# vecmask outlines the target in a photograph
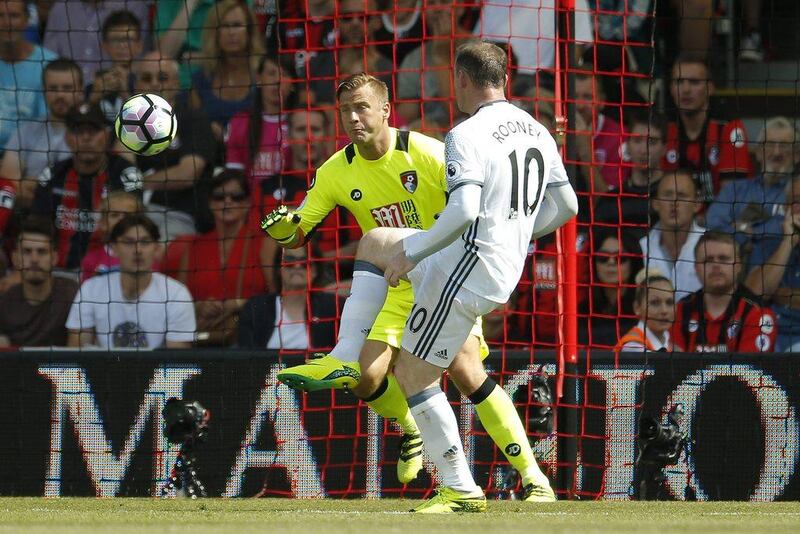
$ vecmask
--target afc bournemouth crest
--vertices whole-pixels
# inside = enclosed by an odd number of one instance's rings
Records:
[[[416,191],[418,184],[418,179],[416,171],[412,170],[411,171],[407,171],[400,174],[400,179],[404,188],[410,193],[412,194]]]

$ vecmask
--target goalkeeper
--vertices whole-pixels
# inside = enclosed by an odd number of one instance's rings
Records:
[[[444,164],[444,145],[439,141],[415,132],[402,132],[389,126],[390,107],[387,86],[375,77],[363,73],[350,76],[337,88],[338,111],[342,126],[352,143],[334,154],[317,170],[316,177],[297,213],[282,206],[264,217],[261,227],[283,247],[300,247],[336,206],[342,206],[352,213],[364,233],[376,227],[428,229],[445,206],[447,187]],[[410,283],[401,281],[397,288],[390,288],[385,303],[369,303],[381,309],[371,329],[365,330],[345,320],[340,324],[338,341],[331,353],[282,371],[277,378],[291,387],[307,391],[345,387],[385,418],[397,422],[403,431],[397,468],[398,478],[403,485],[413,480],[422,468],[422,440],[405,398],[391,370],[414,299]],[[555,497],[548,480],[537,465],[524,427],[511,399],[486,373],[480,360],[489,353],[478,321],[447,372],[461,392],[471,400],[486,431],[522,476],[525,500],[541,502],[554,501]],[[370,316],[371,310],[350,310],[344,316]]]

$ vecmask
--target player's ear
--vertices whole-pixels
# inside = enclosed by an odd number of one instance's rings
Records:
[[[384,120],[388,120],[390,118],[391,114],[391,106],[389,102],[388,101],[383,103],[383,112]]]
[[[59,261],[59,255],[56,247],[51,247],[51,268],[55,268],[57,265]]]

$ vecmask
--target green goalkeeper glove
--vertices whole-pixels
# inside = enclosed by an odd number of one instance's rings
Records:
[[[261,229],[267,233],[280,244],[284,246],[290,245],[295,239],[297,229],[301,220],[301,216],[295,212],[290,212],[286,206],[280,206],[265,216],[261,221]]]

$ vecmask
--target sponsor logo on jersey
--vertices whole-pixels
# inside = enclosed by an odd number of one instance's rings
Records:
[[[447,349],[443,349],[434,353],[434,356],[440,359],[446,360],[448,352]]]
[[[766,352],[770,350],[771,346],[771,342],[769,336],[764,334],[761,334],[756,337],[755,341],[755,345],[760,352]]]
[[[403,186],[408,192],[412,194],[416,191],[418,184],[418,179],[416,171],[410,170],[400,174],[400,179]]]
[[[357,201],[361,200],[361,199],[363,195],[360,189],[354,189],[350,192],[350,196],[352,200]]]
[[[737,320],[732,322],[728,327],[727,331],[727,335],[728,339],[732,339],[736,337],[739,332],[741,328],[741,322]]]
[[[505,447],[505,452],[510,456],[514,457],[518,456],[521,452],[521,448],[519,444],[515,443],[512,443]]]
[[[716,146],[712,146],[709,151],[708,156],[709,163],[713,166],[718,165],[719,161],[719,148]]]
[[[668,163],[673,164],[677,163],[678,157],[676,149],[672,149],[666,152],[666,159]]]
[[[91,233],[95,231],[99,217],[99,213],[73,208],[68,208],[63,205],[59,205],[56,210],[55,227],[60,230],[69,230],[79,232]]]
[[[447,172],[447,179],[452,180],[460,174],[461,168],[460,164],[456,161],[448,161],[446,166]]]
[[[707,345],[701,345],[696,346],[695,352],[702,353],[723,353],[728,352],[727,344]]]
[[[769,315],[766,314],[761,317],[759,326],[761,333],[768,335],[773,333],[774,329],[774,322],[773,318]]]
[[[688,329],[689,333],[696,333],[699,328],[699,324],[697,320],[693,319],[691,319],[688,323]]]
[[[734,146],[736,148],[742,148],[745,144],[745,136],[744,132],[741,128],[737,127],[732,130],[730,134],[730,141]]]
[[[382,227],[422,229],[422,221],[413,200],[409,199],[404,201],[383,206],[369,210],[377,225]]]

